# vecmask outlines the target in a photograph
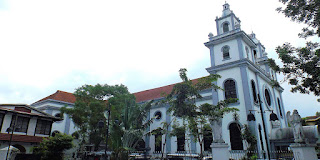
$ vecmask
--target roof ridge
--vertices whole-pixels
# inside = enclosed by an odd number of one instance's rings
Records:
[[[177,83],[173,83],[168,85],[162,86],[155,88],[144,90],[137,92],[131,94],[134,94],[142,92],[149,91],[153,90],[167,87],[181,83],[183,82],[175,82]],[[204,77],[206,76],[204,76],[202,77],[197,78],[193,79],[190,79],[190,81],[195,81],[200,79]]]
[[[144,90],[137,92],[131,94],[134,94],[141,93],[142,92],[149,91],[153,90],[167,87],[177,84],[178,83],[174,83],[174,84],[167,85],[155,88]]]
[[[147,100],[164,97],[160,94],[163,93],[170,93],[174,85],[181,83],[183,82],[177,82],[171,84],[145,90],[143,90],[138,92],[130,93],[136,96],[137,100],[137,102],[141,102]],[[72,93],[60,90],[57,90],[56,92],[48,96],[37,101],[30,105],[33,105],[40,102],[51,99],[54,100],[56,100],[64,102],[74,103],[76,99],[75,95]],[[190,79],[190,81],[197,83],[197,81],[205,76],[197,78],[193,79]]]

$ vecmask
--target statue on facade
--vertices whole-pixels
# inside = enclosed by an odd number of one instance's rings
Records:
[[[210,123],[210,127],[212,128],[213,132],[212,131],[213,137],[213,143],[225,143],[225,142],[222,138],[222,118],[216,120],[212,120],[211,118]]]
[[[291,113],[289,110],[286,115],[287,117],[287,119],[289,123],[293,129],[294,138],[294,142],[297,143],[305,142],[305,135],[304,135],[301,121],[301,117],[298,112],[297,110],[294,110],[292,114],[293,115],[290,115]]]

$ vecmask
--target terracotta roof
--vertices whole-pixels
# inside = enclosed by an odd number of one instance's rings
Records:
[[[163,93],[168,94],[170,93],[173,87],[173,86],[177,83],[165,86],[164,86],[157,88],[147,90],[134,93],[132,94],[134,94],[136,98],[136,102],[142,102],[155,99],[161,98],[163,97]],[[74,95],[71,93],[63,91],[57,90],[58,91],[53,94],[48,96],[36,102],[35,103],[50,99],[60,101],[71,103],[75,103],[76,99]],[[193,83],[197,83],[199,79],[195,79],[194,78]]]
[[[142,102],[155,99],[162,98],[163,96],[163,94],[169,94],[173,88],[175,84],[170,84],[172,85],[169,85],[161,87],[148,90],[137,92],[132,94],[134,94],[136,98],[136,102]]]
[[[21,135],[17,135],[13,134],[12,139],[12,141],[17,142],[34,142],[38,143],[42,141],[44,137],[35,136]],[[10,140],[10,136],[11,134],[4,133],[0,133],[0,140],[3,141],[8,141]]]
[[[35,103],[50,99],[60,101],[71,103],[75,103],[76,99],[74,95],[71,93],[63,91],[57,90],[55,93],[48,96],[36,102]]]

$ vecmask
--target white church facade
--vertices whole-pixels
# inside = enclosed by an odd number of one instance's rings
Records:
[[[237,102],[229,105],[238,109],[239,120],[234,120],[232,113],[225,115],[222,122],[222,135],[225,142],[229,144],[229,150],[246,150],[246,146],[245,142],[241,140],[241,129],[244,125],[248,125],[257,139],[257,146],[259,151],[264,151],[268,152],[279,148],[278,144],[271,143],[270,138],[271,131],[273,127],[283,128],[287,126],[283,101],[281,94],[284,89],[279,86],[271,85],[278,81],[276,74],[268,65],[268,58],[264,47],[256,37],[255,34],[247,34],[241,30],[241,22],[237,16],[230,10],[230,6],[226,2],[223,6],[222,16],[216,18],[217,35],[209,34],[209,41],[203,44],[209,49],[211,66],[205,69],[211,74],[218,74],[222,77],[214,83],[225,90],[216,91],[211,89],[203,90],[201,93],[203,99],[196,100],[196,104],[200,105],[204,103],[215,104],[219,101],[229,98],[238,98]],[[191,140],[192,138],[186,133],[183,144],[185,145],[181,147],[181,141],[176,137],[168,137],[164,151],[155,144],[156,135],[145,136],[145,147],[150,147],[150,154],[160,151],[167,153],[175,153],[179,151],[183,151],[193,153],[200,153],[200,148],[199,144]],[[59,116],[59,108],[66,105],[72,107],[75,101],[75,97],[70,93],[59,91],[30,105],[54,116]],[[138,104],[151,100],[162,100],[162,92],[167,93],[171,91],[174,84],[135,93]],[[160,126],[162,122],[170,122],[173,117],[167,113],[168,105],[155,105],[149,112],[148,118],[159,116],[149,128],[149,131],[156,129]],[[65,116],[63,121],[54,123],[52,127],[52,132],[56,131],[69,134],[75,133],[76,129],[72,121],[68,116]],[[205,144],[205,149],[209,148],[212,141],[207,141]],[[270,115],[275,116],[279,119],[271,122]],[[255,120],[249,121],[248,116],[254,115]],[[166,138],[162,134],[162,144]]]

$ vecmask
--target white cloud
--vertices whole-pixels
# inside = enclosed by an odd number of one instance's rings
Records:
[[[133,92],[139,91],[178,82],[179,81],[178,72],[179,68],[188,68],[190,78],[196,78],[207,75],[205,68],[210,67],[209,50],[202,44],[208,40],[207,36],[209,32],[216,34],[215,17],[221,15],[223,0],[205,0],[199,1],[179,0],[173,1],[165,0],[161,1],[139,0],[108,1],[102,0],[89,1],[79,0],[58,0],[54,1],[40,0],[16,0],[0,1],[0,53],[1,57],[0,68],[0,103],[31,103],[53,93],[58,89],[73,92],[75,88],[85,84],[107,83],[112,84],[124,83]],[[277,58],[274,50],[276,46],[288,41],[295,45],[303,44],[303,40],[299,40],[297,35],[303,26],[291,21],[274,10],[282,3],[271,1],[241,0],[243,1],[229,0],[231,8],[241,21],[242,29],[248,33],[255,32],[257,37],[265,46],[270,57]],[[288,102],[290,95],[286,89],[284,96]],[[310,106],[316,106],[317,103],[310,100]]]

